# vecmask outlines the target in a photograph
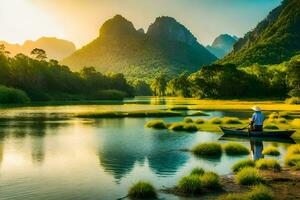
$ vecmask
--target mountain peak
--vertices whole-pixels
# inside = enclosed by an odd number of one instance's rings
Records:
[[[100,37],[111,37],[118,36],[116,37],[124,36],[128,36],[134,34],[138,33],[137,32],[132,23],[122,16],[120,15],[115,15],[114,17],[108,20],[101,26],[100,31]]]
[[[224,46],[232,48],[232,45],[237,41],[234,36],[232,36],[228,34],[222,34],[220,35],[216,38],[215,39],[212,44],[212,46],[216,47],[220,47],[219,46],[221,47]]]

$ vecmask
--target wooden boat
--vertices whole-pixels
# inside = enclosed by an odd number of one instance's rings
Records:
[[[290,138],[295,131],[296,130],[284,130],[260,131],[248,131],[247,129],[241,130],[243,129],[230,128],[224,127],[220,127],[224,134],[224,136],[239,136],[246,137],[244,136],[251,137],[260,137],[269,138],[267,137],[276,138]]]

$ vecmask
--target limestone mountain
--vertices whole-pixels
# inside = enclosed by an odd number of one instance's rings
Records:
[[[136,30],[131,22],[120,15],[117,15],[104,23],[100,29],[100,35],[93,41],[75,52],[70,56],[64,59],[62,63],[68,65],[74,70],[79,70],[84,66],[93,66],[98,70],[104,73],[109,72],[119,72],[124,73],[127,77],[142,78],[151,78],[155,75],[163,72],[170,76],[177,74],[184,71],[189,72],[197,71],[202,65],[209,64],[215,61],[216,57],[206,50],[186,28],[174,19],[169,17],[158,17],[153,24],[151,24],[146,34],[141,29]]]
[[[231,36],[227,34],[221,34],[213,41],[212,45],[208,45],[206,48],[213,54],[217,57],[219,58],[223,58],[226,55],[232,51],[234,43],[238,40],[236,36]]]
[[[71,42],[66,40],[59,39],[54,37],[42,37],[35,41],[28,40],[26,41],[22,45],[16,44],[11,44],[4,41],[0,41],[0,44],[5,44],[3,45],[7,48],[5,49],[10,52],[12,56],[17,55],[15,54],[21,53],[29,56],[31,51],[35,48],[39,48],[45,50],[49,59],[53,59],[60,60],[65,57],[68,56],[73,53],[76,49],[75,45]]]
[[[262,64],[275,64],[283,62],[300,53],[300,0],[284,0],[280,6],[271,11],[265,19],[257,25],[255,29],[247,33],[244,37],[240,39],[234,44],[233,51],[227,56],[219,62],[222,63],[233,63],[242,66],[247,66],[255,63]]]

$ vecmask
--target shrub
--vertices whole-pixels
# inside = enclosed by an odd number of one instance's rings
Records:
[[[8,87],[4,86],[0,86],[0,104],[21,104],[30,102],[30,100],[28,96],[25,92],[21,90]]]
[[[221,156],[222,152],[222,149],[220,144],[215,142],[207,142],[209,143],[205,143],[199,144],[192,148],[192,152],[196,155],[201,156],[213,156],[217,157]]]
[[[287,154],[285,158],[285,164],[288,166],[292,167],[296,167],[298,168],[300,164],[300,155],[298,154]]]
[[[157,196],[155,188],[149,183],[145,182],[139,182],[135,184],[129,189],[128,196],[132,199],[143,199],[156,198]]]
[[[220,118],[214,117],[216,118],[212,118],[210,121],[211,124],[222,124],[222,120]]]
[[[211,172],[205,172],[200,178],[203,189],[204,188],[213,190],[214,189],[220,189],[221,187],[220,180],[219,176],[215,173]]]
[[[281,167],[278,161],[273,159],[264,158],[262,159],[257,160],[255,164],[256,166],[256,168],[263,170],[268,170],[268,169],[276,171],[281,171]]]
[[[266,129],[278,130],[279,129],[278,126],[277,126],[274,124],[268,124],[263,127]]]
[[[248,200],[246,196],[247,195],[235,193],[229,193],[231,194],[223,195],[217,198],[217,200]]]
[[[198,131],[198,127],[196,125],[192,124],[185,124],[184,127],[184,131],[190,132],[194,132]]]
[[[246,193],[246,195],[247,199],[252,200],[273,200],[274,198],[273,192],[265,186],[260,184],[261,185],[257,185],[252,187],[250,192]]]
[[[258,184],[264,182],[264,180],[263,178],[255,168],[249,167],[245,167],[238,172],[235,177],[235,181],[239,184],[244,185],[249,185]]]
[[[153,120],[149,121],[146,125],[146,127],[150,128],[161,129],[166,129],[167,127],[166,123],[162,120]]]
[[[265,148],[264,149],[262,152],[263,155],[267,155],[276,156],[280,155],[280,151],[275,147],[273,146],[269,146]]]
[[[247,155],[251,152],[250,151],[248,148],[241,144],[234,142],[230,142],[225,144],[224,143],[223,148],[226,154],[231,155]]]
[[[205,123],[204,119],[200,118],[199,118],[195,120],[196,125],[197,124],[201,124]]]
[[[201,111],[198,111],[193,113],[189,116],[208,116],[210,115]]]
[[[205,172],[205,170],[203,168],[198,167],[194,168],[191,172],[190,175],[195,175],[202,176]]]
[[[90,98],[90,99],[97,100],[122,100],[129,95],[126,94],[128,93],[122,92],[124,91],[114,90],[101,90],[94,92]]]
[[[232,117],[226,117],[223,119],[223,123],[228,124],[242,124],[242,123],[238,118]]]
[[[285,103],[290,104],[300,104],[300,98],[298,97],[291,97],[293,98],[289,98],[285,100]]]
[[[184,120],[185,123],[193,123],[193,119],[189,117],[185,117]]]
[[[190,195],[200,194],[202,190],[202,186],[201,181],[198,175],[190,175],[182,178],[181,179],[178,184],[178,187],[180,191],[186,194],[192,194]]]
[[[294,119],[291,123],[292,127],[296,128],[300,128],[300,119]]]
[[[198,128],[196,125],[188,123],[180,122],[176,122],[172,123],[169,127],[170,130],[176,131],[180,131],[195,132],[199,129]]]
[[[248,159],[246,160],[241,160],[234,164],[231,169],[233,169],[231,170],[235,173],[239,172],[242,169],[246,167],[255,167],[255,162],[252,160]]]

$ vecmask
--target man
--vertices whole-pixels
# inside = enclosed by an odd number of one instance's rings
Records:
[[[251,124],[250,122],[251,127],[251,131],[263,131],[263,123],[265,119],[265,118],[262,112],[261,113],[261,108],[257,106],[253,106],[255,107],[252,107],[252,111],[253,110],[256,112],[252,115]]]

